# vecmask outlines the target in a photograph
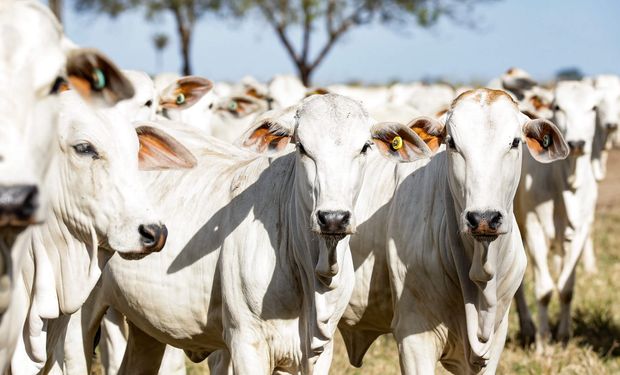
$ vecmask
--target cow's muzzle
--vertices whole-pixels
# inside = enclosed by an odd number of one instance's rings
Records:
[[[504,220],[504,216],[501,212],[493,210],[487,210],[483,211],[468,211],[465,215],[466,223],[468,228],[468,232],[473,236],[475,240],[483,242],[489,242],[494,240],[501,234],[506,233],[501,229]]]
[[[316,214],[316,218],[320,231],[320,235],[330,235],[343,236],[352,233],[351,218],[351,211],[333,211],[319,210]]]
[[[167,234],[168,234],[166,226],[162,224],[149,224],[147,225],[140,225],[138,229],[143,247],[146,252],[158,252],[162,250],[165,245],[167,238]]]
[[[585,151],[585,141],[581,140],[577,141],[568,141],[567,143],[569,147],[570,153],[570,155],[575,156],[579,156],[584,155]]]
[[[23,228],[36,222],[36,214],[38,207],[38,199],[39,195],[37,186],[33,185],[13,185],[9,186],[0,186],[0,227],[6,227]]]

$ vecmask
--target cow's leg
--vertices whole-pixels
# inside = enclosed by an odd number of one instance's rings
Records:
[[[593,245],[593,240],[591,234],[586,241],[583,256],[584,271],[589,274],[595,274],[597,271],[596,258]]]
[[[148,375],[157,374],[165,351],[166,345],[158,341],[150,336],[130,322],[128,322],[129,330],[127,348],[120,368],[118,373],[124,375]]]
[[[313,369],[313,374],[318,375],[328,375],[330,372],[330,368],[333,356],[333,348],[334,344],[333,340],[331,340],[325,344],[323,352],[319,355]]]
[[[272,364],[266,344],[263,338],[255,335],[248,337],[247,333],[242,332],[239,330],[231,330],[229,337],[226,337],[227,345],[230,350],[231,359],[233,370],[236,375],[271,375],[272,371]],[[250,328],[249,333],[254,332]]]
[[[215,352],[209,355],[208,359],[208,363],[210,374],[215,375],[233,375],[233,371],[230,356],[227,350],[222,349]]]
[[[558,340],[566,344],[571,335],[571,307],[574,289],[575,279],[575,271],[573,268],[573,271],[568,279],[559,291],[560,297],[560,318],[557,336]]]
[[[167,345],[162,361],[159,373],[161,375],[186,375],[185,360],[185,354],[183,350],[169,345]]]
[[[101,332],[100,345],[101,361],[107,375],[116,375],[118,372],[123,359],[127,343],[127,326],[123,315],[111,306],[106,312],[101,323]]]
[[[528,225],[526,237],[527,248],[534,268],[535,288],[538,310],[538,321],[539,325],[538,332],[539,343],[548,341],[550,337],[550,333],[548,313],[548,306],[554,287],[554,283],[549,271],[547,258],[549,249],[547,243],[546,237],[541,226],[537,224]]]
[[[570,336],[571,320],[571,305],[573,296],[575,280],[576,265],[586,245],[590,232],[590,226],[584,226],[583,228],[576,231],[573,240],[565,244],[565,256],[563,264],[563,268],[558,279],[558,289],[560,296],[561,311],[557,339],[566,343]]]
[[[398,345],[401,373],[422,375],[427,374],[434,374],[441,349],[436,336],[433,331],[425,328],[423,319],[420,319],[424,315],[415,313],[415,308],[411,302],[413,298],[405,292],[396,303],[394,319],[392,324],[393,328],[393,333]]]
[[[519,318],[520,332],[520,337],[522,342],[525,346],[529,346],[535,342],[536,332],[536,327],[533,321],[531,314],[527,305],[524,288],[524,282],[523,280],[515,295],[515,298],[517,306],[517,310]]]

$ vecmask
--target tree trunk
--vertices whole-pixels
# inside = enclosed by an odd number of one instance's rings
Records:
[[[49,0],[48,5],[49,3],[49,7],[52,11],[58,20],[62,23],[62,16],[63,0]]]
[[[310,79],[314,69],[308,66],[309,65],[305,62],[298,62],[300,63],[296,63],[299,78],[306,87],[310,87],[311,81]]]
[[[191,38],[191,29],[187,28],[181,32],[181,50],[183,62],[183,66],[182,70],[184,75],[192,75],[191,62],[190,50]]]

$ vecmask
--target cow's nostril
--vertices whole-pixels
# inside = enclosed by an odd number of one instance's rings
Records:
[[[490,217],[489,222],[489,227],[495,230],[497,229],[501,226],[503,217],[501,213],[496,211],[491,211],[489,214]]]
[[[478,228],[479,224],[480,224],[481,216],[479,213],[474,211],[471,211],[466,214],[466,219],[467,223],[470,228],[474,229]]]
[[[618,123],[607,123],[606,126],[607,129],[610,130],[616,130],[618,127]]]
[[[153,224],[146,225],[139,225],[138,231],[141,237],[141,241],[146,250],[151,251],[158,251],[162,249],[165,244],[167,237],[167,229],[165,225]]]
[[[32,217],[35,213],[38,207],[38,188],[35,186],[28,186],[24,188],[23,196],[24,196],[23,203],[18,207],[20,208],[16,211],[16,215],[21,219],[26,220]]]

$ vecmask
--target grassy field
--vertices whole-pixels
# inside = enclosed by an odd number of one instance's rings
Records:
[[[560,344],[551,344],[543,354],[536,354],[534,350],[521,348],[517,340],[518,322],[514,306],[511,312],[510,329],[508,342],[500,363],[498,374],[620,374],[620,150],[611,155],[609,162],[609,175],[600,188],[596,225],[594,231],[594,238],[598,264],[598,273],[593,275],[586,274],[579,266],[574,304],[573,325],[574,337],[565,348]],[[395,342],[391,337],[385,336],[375,342],[365,357],[364,366],[358,370],[349,365],[344,347],[338,336],[335,353],[331,374],[374,374],[387,375],[399,373],[398,358]],[[203,375],[208,373],[206,362],[201,364],[187,364],[190,375]],[[532,289],[532,272],[528,269],[526,276],[528,284],[528,299],[534,315],[535,311]],[[556,295],[550,307],[552,322],[557,321],[558,307]]]

